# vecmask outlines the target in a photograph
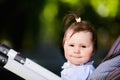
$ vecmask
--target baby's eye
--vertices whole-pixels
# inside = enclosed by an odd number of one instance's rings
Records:
[[[71,44],[71,45],[68,46],[74,47],[75,46]]]
[[[87,47],[83,45],[80,47],[85,48]]]

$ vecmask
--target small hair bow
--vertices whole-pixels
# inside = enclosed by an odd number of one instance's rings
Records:
[[[81,22],[81,18],[79,17],[80,18],[75,18],[76,22]]]

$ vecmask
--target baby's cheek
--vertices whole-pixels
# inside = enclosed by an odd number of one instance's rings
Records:
[[[89,61],[91,59],[91,55],[87,57],[86,56],[86,61]]]

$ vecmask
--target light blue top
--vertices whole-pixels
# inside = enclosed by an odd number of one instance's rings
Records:
[[[62,65],[63,70],[61,72],[61,80],[89,80],[89,77],[95,69],[93,65],[93,61],[92,61],[90,62],[89,62],[85,64],[83,64],[79,66],[76,66],[69,63],[71,62],[65,62],[63,66]]]

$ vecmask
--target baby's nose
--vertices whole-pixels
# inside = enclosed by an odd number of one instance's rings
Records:
[[[75,47],[74,52],[74,53],[79,54],[80,54],[80,48],[79,47]]]

